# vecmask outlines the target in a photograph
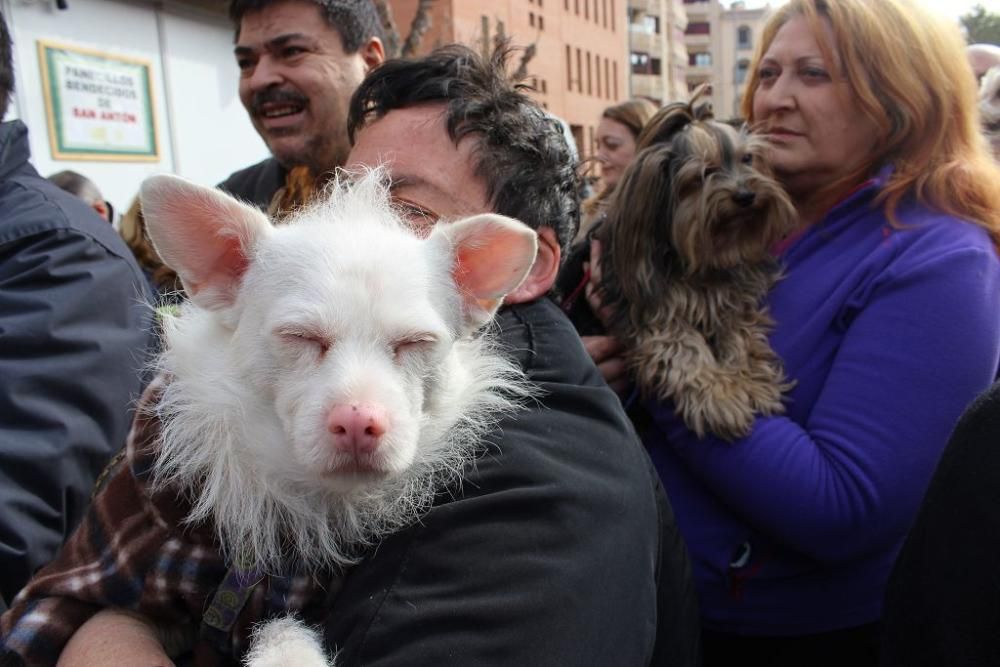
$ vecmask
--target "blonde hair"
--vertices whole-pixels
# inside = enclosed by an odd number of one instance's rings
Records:
[[[880,139],[861,168],[830,186],[829,195],[861,181],[884,163],[895,168],[881,195],[891,222],[901,199],[911,194],[920,201],[950,215],[966,219],[987,229],[1000,248],[1000,170],[990,155],[980,131],[976,102],[976,86],[958,27],[932,15],[909,0],[791,0],[775,12],[766,25],[756,53],[742,104],[742,112],[753,126],[753,97],[760,84],[758,65],[782,26],[797,15],[807,19],[828,67],[833,67],[834,53],[839,53],[848,88],[860,110],[876,125]],[[829,45],[822,27],[824,18],[831,26],[834,43]]]
[[[634,98],[624,102],[605,108],[601,117],[617,122],[625,126],[632,133],[633,139],[637,139],[646,123],[657,111],[656,105],[644,98]],[[612,188],[605,187],[601,191],[585,200],[582,204],[582,212],[586,215],[592,215],[604,204],[611,194]]]
[[[159,256],[148,237],[145,223],[141,208],[141,201],[137,196],[129,208],[123,215],[120,222],[119,233],[133,254],[140,267],[150,273],[152,282],[160,293],[182,291],[182,285],[175,271],[165,264]]]

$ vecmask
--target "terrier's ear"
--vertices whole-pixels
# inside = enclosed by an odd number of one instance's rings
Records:
[[[453,257],[452,276],[461,295],[463,304],[464,323],[467,331],[474,331],[490,320],[502,302],[503,297],[518,287],[530,272],[537,252],[537,233],[519,221],[495,214],[482,214],[447,224],[440,224],[433,230],[431,239],[445,239],[450,245]]]
[[[145,180],[140,189],[141,206],[150,239],[163,261],[177,272],[190,299],[200,306],[210,309],[221,309],[232,305],[236,298],[242,277],[249,265],[251,253],[258,242],[271,232],[271,226],[265,215],[255,208],[240,202],[216,189],[198,185],[172,175],[156,175]]]

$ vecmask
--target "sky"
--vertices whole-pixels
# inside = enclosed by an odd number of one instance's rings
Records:
[[[932,10],[957,21],[959,17],[967,13],[977,4],[981,4],[988,10],[1000,12],[1000,0],[915,0]],[[775,6],[783,4],[783,0],[771,0],[769,4],[766,0],[747,0],[746,7],[759,7],[768,4]],[[724,0],[725,5],[730,4],[729,0]]]

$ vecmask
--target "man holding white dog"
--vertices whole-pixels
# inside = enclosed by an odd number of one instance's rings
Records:
[[[606,386],[563,313],[548,297],[565,247],[575,233],[579,213],[574,165],[558,125],[505,79],[505,51],[487,61],[465,47],[451,46],[416,60],[390,62],[369,74],[352,100],[349,126],[354,140],[348,168],[385,164],[394,201],[415,226],[432,225],[477,213],[494,212],[520,220],[538,233],[538,252],[529,276],[508,296],[498,315],[499,341],[539,391],[537,403],[502,419],[479,457],[465,468],[460,487],[443,489],[419,521],[385,537],[340,577],[324,585],[329,594],[324,643],[339,665],[695,665],[698,659],[697,611],[686,551],[657,477],[614,393]],[[148,619],[114,609],[114,600],[104,600],[104,609],[77,630],[59,664],[170,664]],[[52,640],[59,628],[32,627],[28,614],[19,621],[16,610],[2,620],[21,653]],[[129,584],[122,574],[107,574],[76,592],[84,599],[102,588],[122,590]],[[182,549],[170,553],[171,573],[197,560]],[[119,553],[119,569],[132,576],[128,553]],[[31,599],[20,601],[20,610],[31,609]],[[72,555],[61,566],[73,568]]]

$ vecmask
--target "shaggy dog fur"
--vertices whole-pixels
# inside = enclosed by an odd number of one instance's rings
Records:
[[[523,280],[535,259],[536,234],[521,223],[492,214],[437,225],[424,239],[407,227],[391,204],[383,173],[376,170],[352,184],[336,181],[322,201],[294,215],[287,225],[273,227],[262,213],[219,192],[164,175],[145,181],[141,195],[149,233],[159,253],[178,273],[191,302],[166,323],[166,347],[157,370],[170,380],[157,410],[164,428],[153,477],[158,488],[180,489],[193,502],[189,522],[212,522],[229,561],[266,571],[317,570],[347,566],[383,536],[417,520],[443,488],[457,481],[487,430],[530,393],[522,373],[478,331],[491,320],[503,297]],[[316,654],[316,640],[309,629],[285,618],[279,626],[263,628],[249,664],[326,664],[326,658],[280,658]]]
[[[772,324],[762,301],[780,273],[770,248],[796,227],[796,212],[782,188],[765,172],[758,155],[763,149],[756,140],[726,124],[712,121],[704,107],[696,112],[691,104],[676,103],[661,109],[645,128],[639,142],[643,148],[624,174],[607,217],[596,236],[603,244],[602,283],[604,302],[614,314],[609,324],[612,333],[624,341],[628,365],[643,395],[674,403],[678,413],[699,437],[710,432],[729,441],[748,434],[755,415],[782,413],[781,393],[788,388],[780,361],[769,346],[767,334]]]

